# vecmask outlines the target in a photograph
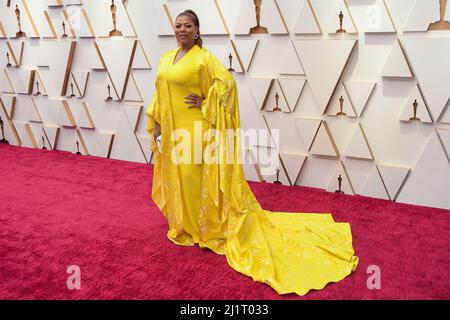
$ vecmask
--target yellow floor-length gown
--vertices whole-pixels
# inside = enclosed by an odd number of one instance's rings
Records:
[[[304,296],[310,289],[322,289],[327,283],[340,281],[357,268],[358,257],[354,255],[350,225],[346,223],[336,223],[330,214],[273,212],[262,209],[246,181],[240,157],[240,135],[235,135],[231,141],[226,139],[226,129],[240,129],[240,120],[237,85],[229,71],[205,48],[194,45],[178,62],[174,63],[179,47],[165,52],[160,59],[155,83],[156,91],[147,109],[148,123],[147,129],[152,140],[152,150],[154,154],[154,169],[152,198],[167,219],[169,226],[167,237],[176,244],[205,246],[217,253],[226,255],[228,264],[237,271],[273,287],[279,294],[292,293]],[[217,161],[198,161],[207,143],[215,141]],[[205,97],[201,108],[188,108],[185,97],[192,92]],[[162,134],[162,152],[158,151],[154,136],[156,122],[160,123]],[[198,144],[190,150],[180,148],[188,141]],[[180,163],[179,159],[187,155],[193,163]],[[228,151],[232,150],[231,161],[225,161]]]

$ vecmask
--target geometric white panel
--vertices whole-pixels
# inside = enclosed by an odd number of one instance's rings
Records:
[[[304,87],[306,80],[304,79],[278,78],[278,82],[282,90],[290,109],[294,111],[296,106]]]
[[[375,87],[376,82],[357,81],[344,81],[344,85],[346,89],[349,94],[349,97],[355,110],[358,117],[360,117],[363,112],[372,93]]]
[[[0,108],[2,105],[5,109],[6,113],[8,119],[12,119],[15,105],[16,101],[16,97],[14,96],[13,96],[4,95],[0,96]],[[1,107],[0,109],[1,111]]]
[[[135,134],[135,124],[129,122],[129,120],[125,108],[123,108],[121,112],[120,118],[116,132],[111,152],[111,158],[121,160],[138,162],[143,163],[147,163],[138,141]],[[132,118],[131,121],[135,121]]]
[[[339,16],[341,13],[343,14],[342,27],[348,33],[357,33],[357,31],[350,14],[344,1],[338,0],[340,1],[328,0],[327,1],[329,4],[328,10],[332,13],[331,16],[332,17],[327,29],[328,33],[332,34],[336,32],[340,27],[340,21]],[[320,2],[325,0],[319,0]],[[319,1],[317,0],[314,1],[317,2]]]
[[[404,46],[421,89],[430,111],[432,118],[436,121],[440,116],[450,97],[450,91],[445,84],[450,83],[450,38],[404,38]]]
[[[449,161],[450,163],[450,128],[439,128],[441,129],[437,129],[437,132],[441,142],[447,155]]]
[[[413,7],[412,11],[408,19],[404,28],[404,31],[426,31],[431,23],[435,22],[440,20],[440,0],[416,0]],[[450,22],[450,7],[448,3],[445,12],[445,20]],[[447,1],[443,2],[446,3]]]
[[[347,158],[343,162],[345,166],[349,179],[351,182],[355,194],[362,194],[365,187],[369,179],[373,172],[373,170],[376,166],[374,162],[361,159]]]
[[[391,165],[379,164],[378,167],[379,170],[391,200],[396,200],[397,195],[401,187],[410,173],[410,169],[408,168],[395,166]]]
[[[306,157],[305,155],[292,154],[288,153],[280,153],[280,156],[284,166],[287,172],[291,185],[294,185],[302,167]]]
[[[294,43],[307,76],[320,110],[323,112],[327,106],[333,91],[356,43],[356,40],[295,40]]]
[[[339,162],[339,164],[327,188],[327,191],[332,192],[339,190],[339,181],[341,181],[341,186],[340,190],[344,192],[345,194],[349,194],[351,195],[355,194],[352,184],[348,176],[347,171],[342,162]]]
[[[261,3],[261,12],[260,25],[267,28],[269,34],[284,34],[289,33],[283,21],[279,11],[277,3],[273,0],[268,0]],[[236,7],[239,11],[238,17],[237,17],[235,25],[233,29],[233,33],[238,35],[249,34],[250,28],[256,26],[256,19],[255,8],[254,4],[250,1],[242,1],[239,9]]]
[[[93,29],[94,33],[98,37],[109,37],[109,32],[114,29],[112,14],[110,8],[111,4],[111,0],[83,0],[83,7],[85,10]],[[132,37],[136,36],[123,4],[122,1],[115,1],[116,11],[116,29],[122,32],[124,37]]]
[[[239,59],[242,63],[245,70],[248,71],[250,65],[255,52],[257,46],[259,42],[259,39],[245,40],[239,40],[233,39],[235,40],[230,40],[233,45],[232,47],[236,49]],[[233,65],[237,65],[236,63]]]
[[[401,114],[400,119],[402,121],[407,121],[414,116],[414,105],[416,101],[418,103],[416,116],[423,122],[432,123],[432,121],[425,103],[419,90],[417,86],[414,86],[411,92],[410,97],[404,107],[403,113]]]
[[[339,154],[335,146],[326,123],[322,121],[316,136],[309,151],[312,154],[319,155],[330,156],[334,157],[339,155]]]
[[[89,76],[89,71],[85,71],[75,70],[71,72],[72,78],[74,82],[74,87],[76,87],[76,95],[80,97],[84,97],[86,89]]]
[[[274,111],[277,106],[283,112],[289,113],[291,110],[288,103],[286,99],[286,96],[283,90],[281,88],[280,83],[277,79],[277,81],[274,81],[266,101],[265,100],[264,110],[270,112]],[[278,96],[278,100],[277,102],[277,98]]]
[[[108,132],[97,131],[85,129],[80,129],[80,133],[83,138],[85,142],[90,155],[95,156],[107,158],[109,154],[110,148],[111,148],[114,136],[114,133]]]
[[[321,31],[313,12],[309,0],[299,0],[299,6],[301,6],[301,10],[298,18],[294,28],[294,34],[321,34]]]
[[[305,75],[305,73],[300,61],[296,52],[295,47],[291,41],[290,41],[286,51],[283,59],[283,63],[279,74],[300,75]]]
[[[171,15],[175,23],[176,16],[183,11],[187,9],[186,4],[191,9],[195,11],[201,22],[201,34],[206,35],[224,35],[228,33],[216,7],[214,1],[194,0],[187,1],[165,1]],[[250,21],[252,16],[245,16],[246,20]],[[168,35],[173,35],[173,31],[168,30]],[[235,10],[238,10],[238,5],[236,2],[235,6]],[[266,4],[265,0],[261,7],[264,8]],[[254,7],[252,3],[253,11],[254,13]],[[160,35],[164,35],[161,32]]]
[[[352,15],[355,19],[359,30],[365,33],[385,33],[396,32],[394,27],[384,4],[384,0],[371,0],[367,1],[355,0],[348,0],[349,9],[351,10]]]
[[[313,119],[306,119],[296,118],[296,122],[300,135],[301,136],[306,150],[310,150],[311,146],[311,145],[320,125],[322,122],[321,120]]]
[[[344,86],[340,83],[336,92],[333,97],[327,110],[327,115],[333,116],[337,116],[340,111],[341,103],[342,101],[342,110],[346,115],[344,116],[352,117],[356,117],[355,111],[354,110],[350,99]],[[345,115],[340,115],[343,116]]]
[[[123,97],[124,87],[126,79],[129,74],[128,70],[132,58],[132,53],[136,40],[116,40],[98,41],[96,42],[100,50],[100,52],[106,65],[108,72],[111,77],[113,86],[120,97]]]
[[[269,92],[268,92],[271,84],[274,79],[268,78],[248,78],[247,81],[249,85],[250,90],[255,100],[257,106],[259,110],[262,110],[264,106],[264,103],[267,97]]]
[[[359,125],[356,130],[345,152],[345,156],[350,157],[368,159],[373,160],[374,158],[361,125]]]
[[[389,198],[386,190],[384,186],[379,173],[376,167],[374,167],[370,176],[366,184],[361,193],[361,195],[367,196],[375,198],[379,198],[389,200]]]
[[[450,107],[448,107],[446,111],[446,113],[444,110],[444,115],[442,117],[440,121],[442,123],[450,124]]]
[[[450,209],[450,199],[449,195],[450,185],[450,166],[446,155],[438,138],[436,133],[433,133],[428,143],[424,149],[421,156],[413,169],[409,178],[397,199],[400,202],[447,209]]]
[[[402,50],[398,41],[396,41],[383,68],[382,75],[384,77],[399,77],[412,78],[413,75],[407,62],[404,54]]]
[[[340,154],[343,155],[347,148],[353,135],[354,135],[355,131],[359,125],[357,119],[348,117],[339,116],[337,117],[327,117],[327,124],[330,130],[332,137],[335,142]]]
[[[1,92],[6,93],[10,93],[14,94],[15,92],[10,79],[6,70],[6,69],[1,70],[0,68],[0,78],[1,88]]]
[[[142,102],[143,100],[136,83],[132,74],[131,72],[130,76],[125,93],[124,99],[125,101],[129,101]]]
[[[51,76],[50,81],[54,83],[55,88],[58,95],[64,95],[66,92],[62,92],[63,88],[64,81],[69,74],[67,69],[70,67],[70,60],[71,55],[75,50],[76,42],[66,41],[40,41],[39,45],[47,59],[49,63],[50,68],[49,72]],[[49,81],[45,82],[49,84]]]
[[[150,62],[140,41],[138,41],[138,46],[137,44],[135,55],[132,64],[132,69],[151,69]]]
[[[245,154],[245,159],[243,163],[243,168],[245,176],[248,181],[255,181],[259,182],[263,179],[260,179],[258,174],[257,171],[257,167],[252,159],[250,150],[247,150]]]

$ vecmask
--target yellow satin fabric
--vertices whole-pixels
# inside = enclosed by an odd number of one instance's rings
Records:
[[[220,153],[222,158],[218,163],[177,164],[172,161],[172,153],[180,143],[171,139],[173,133],[184,129],[192,135],[191,143],[200,143],[201,147],[191,151],[190,156],[192,161],[205,147],[203,140],[194,141],[194,122],[201,125],[200,133],[210,134],[209,138],[220,141],[219,147],[220,151],[229,150],[225,136],[225,129],[240,129],[240,120],[237,85],[229,71],[206,49],[195,45],[173,66],[173,61],[180,47],[167,51],[161,57],[155,83],[156,91],[146,112],[149,119],[147,129],[152,140],[152,150],[154,154],[154,169],[152,198],[167,219],[169,226],[167,237],[175,243],[182,245],[198,245],[225,255],[230,266],[239,272],[271,286],[280,294],[291,293],[303,295],[312,289],[322,289],[327,283],[340,281],[355,270],[358,263],[358,257],[354,255],[350,225],[346,223],[336,223],[330,214],[273,212],[262,209],[247,183],[240,159],[240,134],[231,141],[234,147],[233,160],[228,165],[225,160],[226,152]],[[188,108],[184,98],[191,92],[206,97],[201,108]],[[162,152],[159,153],[153,136],[156,122],[160,123],[162,132]],[[210,133],[210,128],[216,129],[215,133]]]

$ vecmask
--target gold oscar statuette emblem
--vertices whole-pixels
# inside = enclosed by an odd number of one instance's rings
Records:
[[[413,121],[421,121],[420,118],[417,117],[417,115],[418,103],[416,99],[415,100],[413,104],[413,117],[412,117],[408,120]]]
[[[12,66],[10,62],[10,59],[9,52],[6,53],[7,59],[7,63],[6,67],[11,67]]]
[[[343,11],[340,11],[339,18],[340,27],[337,31],[336,29],[336,33],[346,33],[346,31],[347,30],[343,29],[343,20],[344,16],[342,12]]]
[[[277,168],[276,173],[276,181],[274,181],[274,184],[279,184],[279,185],[283,184],[279,181],[279,174],[280,170],[281,169]]]
[[[340,110],[337,114],[337,116],[346,116],[346,114],[343,110],[344,103],[344,99],[342,95],[339,100],[340,106]]]
[[[108,92],[108,96],[106,100],[106,101],[110,101],[114,98],[111,97],[111,88],[109,84],[107,86]]]
[[[72,81],[70,85],[71,87],[71,96],[70,94],[69,98],[75,97],[75,95],[73,89],[73,85]]]
[[[44,150],[48,150],[47,149],[45,145],[45,139],[43,135],[42,137],[42,141],[43,145],[42,149]]]
[[[20,13],[21,14],[17,4],[16,5],[15,14],[16,16],[19,30],[16,34],[16,37],[26,37],[25,31],[24,33],[21,29]]]
[[[5,139],[4,130],[4,123],[0,115],[0,127],[2,135],[2,139],[0,140],[0,144],[9,144],[9,142]]]
[[[110,31],[109,36],[111,37],[118,36],[122,36],[122,32],[118,30],[117,29],[117,15],[116,17],[117,12],[117,8],[115,4],[114,5],[114,0],[112,0],[112,3],[110,7],[111,12],[113,21],[113,27],[114,27],[112,31]]]
[[[450,30],[450,22],[446,21],[445,18],[446,11],[447,5],[448,0],[439,0],[440,8],[440,20],[430,24],[428,28],[428,31],[433,30]]]
[[[252,34],[263,34],[268,33],[268,29],[265,27],[260,25],[261,13],[262,0],[253,0],[255,6],[256,20],[257,25],[251,28],[250,29],[249,33]]]
[[[41,93],[39,87],[39,83],[40,82],[36,81],[37,91],[35,95],[37,96],[42,94]]]
[[[279,106],[279,96],[278,92],[277,91],[275,95],[276,103],[275,109],[274,107],[272,111],[282,111],[281,107],[280,109]]]
[[[76,155],[82,155],[82,154],[79,149],[79,143],[77,140],[76,144],[77,146],[77,150]]]
[[[341,175],[339,175],[338,178],[338,190],[335,191],[335,193],[339,193],[343,194],[344,192],[342,190],[342,180],[343,180]]]
[[[66,34],[66,25],[64,21],[62,22],[63,32],[62,38],[65,38],[69,36]]]
[[[230,68],[228,69],[230,72],[234,72],[235,71],[233,67],[232,66],[232,61],[233,57],[231,53],[229,55],[229,60]]]

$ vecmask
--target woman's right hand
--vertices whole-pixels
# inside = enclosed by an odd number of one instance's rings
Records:
[[[154,130],[154,139],[156,142],[156,140],[161,134],[161,128],[159,123],[156,123],[156,126]]]

